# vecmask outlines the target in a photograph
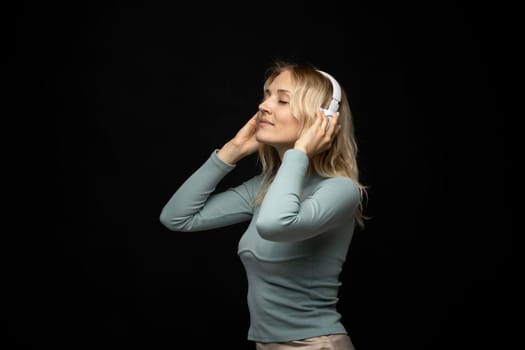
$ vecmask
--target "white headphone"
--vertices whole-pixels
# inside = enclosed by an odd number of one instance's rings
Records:
[[[328,117],[333,117],[338,110],[341,99],[341,89],[339,84],[334,77],[327,73],[323,71],[319,70],[316,70],[319,72],[329,79],[331,82],[333,90],[333,94],[332,99],[328,108],[327,109],[321,108],[324,114]]]

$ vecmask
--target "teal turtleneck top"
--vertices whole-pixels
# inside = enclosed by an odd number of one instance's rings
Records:
[[[280,342],[338,333],[347,333],[337,309],[338,293],[341,282],[339,278],[355,228],[355,214],[360,198],[359,189],[351,179],[343,177],[324,178],[316,174],[308,174],[309,159],[301,150],[291,149],[284,153],[281,165],[261,204],[255,206],[253,201],[261,186],[262,175],[254,176],[243,183],[219,193],[215,191],[218,184],[235,166],[223,162],[214,152],[178,189],[164,206],[160,215],[160,222],[170,230],[184,232],[209,230],[233,224],[250,221],[238,244],[238,254],[246,271],[248,284],[247,299],[250,317],[248,340],[260,342]]]

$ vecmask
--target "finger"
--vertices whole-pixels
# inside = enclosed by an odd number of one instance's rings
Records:
[[[320,126],[324,133],[328,130],[330,123],[330,118],[327,116],[322,112],[318,112],[318,119],[320,122]]]
[[[319,111],[320,112],[316,112],[316,115],[317,117],[314,122],[314,125],[318,126],[322,126],[323,122],[325,118],[323,113]]]
[[[336,112],[333,117],[333,119],[334,125],[338,125],[336,126],[340,125],[339,122],[339,116],[340,116],[339,112]]]
[[[255,126],[257,125],[257,121],[259,117],[259,112],[257,112],[248,120],[247,124],[250,125]]]
[[[327,115],[329,116],[326,116],[327,121],[326,126],[325,128],[326,132],[330,133],[333,128],[334,123],[333,120],[333,116],[331,115]]]
[[[327,131],[328,132],[332,135],[338,130],[339,123],[338,121],[339,113],[337,112],[332,116],[331,117],[330,124]]]

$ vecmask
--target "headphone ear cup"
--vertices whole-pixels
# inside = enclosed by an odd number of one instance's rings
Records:
[[[324,115],[328,117],[332,117],[334,115],[334,111],[330,110],[331,109],[320,108],[320,109],[323,113]]]

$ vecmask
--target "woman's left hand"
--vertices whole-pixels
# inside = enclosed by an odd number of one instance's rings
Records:
[[[335,113],[335,116],[329,118],[319,111],[316,119],[312,125],[302,133],[295,143],[294,148],[302,151],[310,158],[330,148],[332,143],[340,128],[338,123],[339,113]]]

